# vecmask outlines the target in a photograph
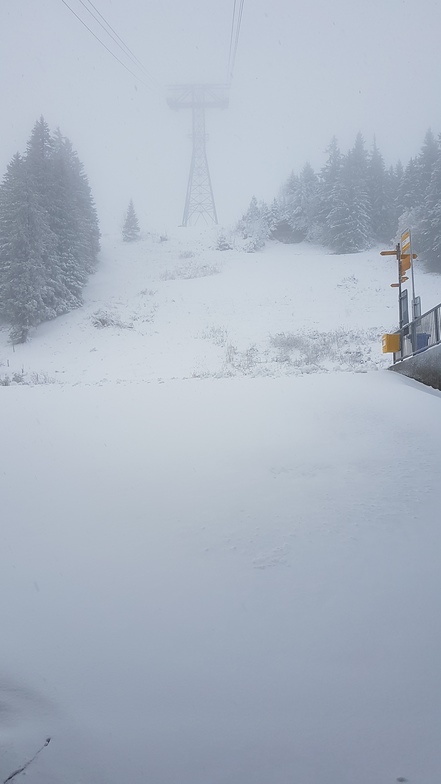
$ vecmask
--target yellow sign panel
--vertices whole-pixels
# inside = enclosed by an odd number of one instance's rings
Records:
[[[411,241],[411,233],[409,229],[406,230],[406,231],[402,233],[401,238],[401,250],[402,254],[406,254],[410,253]]]
[[[400,334],[384,334],[382,337],[382,353],[398,353],[400,350]]]

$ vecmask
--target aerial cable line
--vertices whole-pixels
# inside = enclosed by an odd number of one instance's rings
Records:
[[[104,30],[115,42],[118,46],[124,50],[126,55],[129,56],[133,63],[142,69],[146,75],[160,86],[158,81],[152,76],[130,48],[118,34],[91,0],[86,0],[100,18],[102,22],[90,10],[85,4],[83,0],[79,0],[80,2]]]
[[[116,37],[110,32],[99,18],[90,9],[83,0],[78,0],[80,3],[104,31],[116,44],[123,52],[135,65],[139,66],[144,69],[142,65],[135,57],[126,46],[121,44]]]
[[[135,73],[102,41],[91,29],[84,21],[68,4],[65,0],[60,0],[91,34],[109,53],[117,62],[121,65],[136,79],[141,82],[144,86],[148,87],[152,87],[154,85],[149,84],[143,79]]]
[[[232,75],[230,69],[232,51],[233,47],[234,33],[234,26],[236,14],[236,4],[237,0],[234,0],[233,13],[232,18],[231,29],[230,40],[229,51],[227,71],[227,80],[229,81]]]
[[[244,0],[239,0],[239,5],[237,11],[237,0],[234,0],[232,24],[230,43],[230,48],[228,66],[228,79],[231,83],[233,76],[237,52],[240,33],[242,18],[243,14]]]

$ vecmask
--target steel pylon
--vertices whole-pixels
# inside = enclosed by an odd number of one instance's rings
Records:
[[[206,143],[207,137],[205,123],[205,109],[210,108],[224,108],[228,107],[227,85],[201,84],[177,85],[169,88],[168,104],[172,109],[192,109],[192,155],[182,224],[183,226],[194,225],[201,218],[207,223],[217,224],[217,215],[206,150]]]

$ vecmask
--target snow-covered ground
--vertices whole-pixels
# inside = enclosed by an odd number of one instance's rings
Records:
[[[375,251],[344,257],[327,255],[319,247],[271,245],[259,254],[215,251],[213,234],[181,229],[161,243],[155,236],[130,246],[105,237],[100,267],[87,288],[84,308],[38,328],[27,345],[12,348],[1,332],[0,363],[1,403],[0,501],[2,517],[0,625],[0,781],[25,764],[50,736],[52,741],[26,770],[28,784],[119,784],[124,781],[181,784],[386,784],[403,777],[416,784],[434,784],[441,772],[441,630],[439,620],[441,394],[384,370],[388,360],[381,353],[381,334],[396,327],[395,269]],[[416,273],[424,311],[441,301],[441,278]]]
[[[380,258],[378,250],[347,256],[325,255],[322,249],[305,244],[290,246],[275,243],[259,254],[215,250],[216,233],[182,228],[163,243],[158,235],[132,245],[104,237],[101,267],[91,279],[85,294],[85,307],[38,328],[26,346],[17,346],[14,354],[8,345],[6,328],[0,334],[0,378],[25,373],[27,379],[75,383],[95,383],[240,376],[282,376],[329,370],[374,369],[388,364],[381,352],[381,333],[396,328],[397,313],[396,292],[388,286],[396,277],[394,260]],[[432,299],[441,298],[441,281],[433,276],[421,276]]]

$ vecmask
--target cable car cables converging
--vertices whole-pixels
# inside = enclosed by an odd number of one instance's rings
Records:
[[[234,0],[232,20],[230,40],[229,54],[227,72],[227,81],[230,83],[233,77],[239,39],[242,19],[243,14],[244,0]]]
[[[158,80],[153,77],[122,38],[99,10],[92,0],[75,0],[89,16],[93,21],[92,26],[71,6],[72,0],[60,0],[64,5],[109,54],[133,77],[147,87],[153,88],[162,94],[163,90]],[[244,0],[233,0],[233,9],[231,25],[227,72],[227,83],[231,84],[233,78],[243,15]],[[99,35],[91,28],[95,25],[99,26],[96,29],[109,38],[106,44],[106,38]],[[130,66],[125,62],[124,58],[129,60]],[[117,47],[118,55],[114,52]]]
[[[130,68],[124,62],[91,28],[77,12],[70,6],[66,0],[60,0],[88,31],[121,66],[145,86],[150,87],[161,88],[156,79],[150,74],[141,62],[100,12],[92,2],[88,0],[90,6],[94,9],[95,13],[89,8],[83,0],[78,0],[85,10],[89,13],[99,26],[103,30],[126,57],[128,57],[132,64],[146,76],[150,80],[150,84],[141,76],[136,73]]]

